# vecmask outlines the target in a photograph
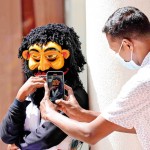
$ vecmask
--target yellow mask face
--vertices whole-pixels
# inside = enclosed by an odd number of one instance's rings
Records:
[[[49,41],[46,45],[39,46],[38,44],[35,44],[29,47],[29,50],[24,50],[22,54],[23,58],[29,61],[28,66],[29,64],[29,69],[32,70],[38,69],[39,70],[44,71],[49,69],[52,68],[56,70],[61,69],[64,65],[65,59],[66,59],[70,56],[70,52],[67,50],[61,48],[61,46],[54,42]]]

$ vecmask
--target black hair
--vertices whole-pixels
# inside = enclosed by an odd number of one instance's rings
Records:
[[[104,26],[102,31],[107,34],[110,34],[112,37],[117,38],[133,38],[145,35],[149,35],[150,33],[150,23],[146,15],[138,9],[134,7],[128,6],[127,7],[123,7],[118,9],[109,17]]]
[[[61,82],[62,81],[61,78],[57,77],[54,77],[52,80],[52,81],[57,80]]]
[[[57,77],[54,77],[52,80],[52,82],[56,80],[60,82],[58,86],[59,91],[61,91],[62,93],[63,89],[63,85],[64,86],[62,81],[61,78]]]
[[[55,42],[61,46],[63,50],[64,49],[65,49],[69,50],[70,54],[69,58],[65,60],[65,63],[64,68],[60,69],[61,70],[65,71],[67,67],[69,70],[67,74],[65,76],[65,83],[72,86],[73,87],[78,86],[82,86],[82,84],[79,78],[79,77],[78,73],[83,71],[84,70],[84,66],[86,63],[86,62],[81,50],[81,42],[79,41],[79,37],[74,30],[74,29],[69,27],[64,24],[59,24],[53,23],[55,24],[50,24],[32,29],[30,33],[25,37],[24,37],[21,45],[19,49],[18,57],[21,58],[22,58],[22,53],[24,50],[28,50],[31,45],[36,44],[41,44],[39,45],[45,44],[50,41]],[[24,60],[23,69],[24,72],[28,80],[29,77],[34,75],[34,71],[31,71],[28,67],[28,60]]]
[[[56,77],[55,76],[52,80],[52,82],[56,80],[60,82],[59,84],[59,88],[62,89],[63,89],[63,83],[61,79],[62,78]]]

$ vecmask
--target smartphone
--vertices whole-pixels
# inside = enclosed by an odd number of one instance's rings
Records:
[[[64,93],[65,95],[64,90],[64,75],[63,71],[48,71],[46,76],[47,76],[46,78],[49,90],[50,90],[50,97],[49,97],[51,101],[55,103],[55,100],[60,99],[64,99]]]

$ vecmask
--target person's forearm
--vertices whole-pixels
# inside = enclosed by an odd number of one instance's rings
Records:
[[[90,123],[86,122],[80,122],[66,117],[62,115],[55,111],[51,110],[46,116],[46,119],[50,121],[57,126],[67,134],[84,142],[91,144],[96,144],[97,142],[105,137],[114,131],[121,131],[125,132],[125,129],[113,123],[106,120],[99,115],[98,117],[91,122]],[[127,131],[126,129],[127,133],[129,130]]]
[[[26,98],[27,97],[25,93],[20,90],[22,89],[20,89],[17,94],[16,97],[17,100],[21,102],[24,102]]]
[[[96,112],[91,110],[88,110],[81,108],[78,110],[78,113],[77,111],[72,119],[77,121],[84,122],[90,122],[97,118],[100,114],[100,112]],[[127,129],[120,126],[116,131],[119,132],[128,133],[132,133],[136,134],[136,132],[134,128],[132,129]]]
[[[130,129],[122,128],[124,127],[120,127],[115,131],[119,132],[128,133],[136,134],[136,132],[134,128]]]
[[[91,110],[82,109],[82,107],[79,112],[75,114],[75,118],[72,119],[82,122],[91,122],[92,121],[100,115],[100,112],[96,112]]]
[[[89,127],[86,127],[88,123],[83,122],[79,122],[75,120],[68,118],[54,111],[51,111],[48,116],[47,119],[48,120],[57,126],[68,135],[69,135],[78,139],[85,142],[89,143],[90,139],[90,138],[89,134],[90,135],[88,128]],[[51,117],[54,116],[56,117]]]

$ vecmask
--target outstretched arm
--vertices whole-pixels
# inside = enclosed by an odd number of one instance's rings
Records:
[[[90,144],[94,144],[98,141],[103,138],[107,135],[114,131],[119,127],[116,125],[104,119],[100,116],[98,117],[93,121],[89,123],[81,122],[76,121],[61,115],[55,111],[53,106],[49,106],[54,104],[48,102],[45,98],[41,103],[41,110],[43,118],[48,120],[52,122],[60,128],[67,134],[80,140],[86,142]],[[49,107],[53,107],[53,109],[49,109]],[[46,108],[46,113],[45,111]],[[52,116],[49,115],[51,114]],[[51,117],[54,116],[56,117]]]
[[[41,110],[44,118],[52,122],[60,128],[67,134],[76,138],[82,141],[86,142],[90,144],[94,144],[114,131],[116,131],[121,127],[117,125],[106,120],[100,115],[94,120],[93,121],[89,123],[76,121],[77,120],[73,120],[64,116],[62,116],[53,109],[50,109],[46,108],[48,104],[51,108],[54,106],[50,106],[49,102],[47,100],[43,100],[41,104]],[[50,117],[50,115],[48,114],[50,114],[56,117]],[[46,112],[42,112],[45,111],[45,107],[47,110]]]
[[[43,118],[44,118],[52,122],[66,133],[82,141],[84,141],[90,144],[94,144],[106,136],[114,131],[117,131],[123,128],[113,123],[108,121],[105,119],[100,115],[90,122],[90,119],[89,119],[89,123],[76,121],[61,115],[55,111],[55,106],[51,102],[46,99],[48,99],[48,95],[49,93],[47,89],[47,85],[45,83],[45,96],[41,103],[41,106],[40,106]],[[91,118],[94,118],[95,114],[91,110],[89,114],[88,111],[84,111],[86,112],[82,114],[81,111],[79,114],[83,115],[77,118],[83,118],[87,116],[91,116],[87,118]],[[69,92],[68,99],[69,97],[68,101],[74,99],[73,91],[69,87],[68,94]],[[75,114],[78,116],[78,112],[74,107],[70,109],[76,112]],[[52,117],[50,117],[50,114],[52,114]],[[72,115],[71,113],[71,116],[75,116],[74,114]],[[64,109],[63,107],[62,109]],[[53,117],[54,116],[56,117]]]
[[[82,108],[78,103],[76,99],[78,98],[73,96],[76,94],[73,92],[72,88],[66,85],[65,84],[65,89],[67,90],[69,95],[68,96],[66,99],[66,101],[62,100],[57,100],[56,102],[58,106],[57,108],[60,110],[61,110],[66,113],[69,117],[77,121],[84,122],[90,122],[97,118],[101,113],[99,112],[94,111],[90,110],[84,109],[84,107]],[[134,128],[132,129],[128,129],[121,127],[120,127],[115,130],[119,132],[132,133],[136,133]]]

